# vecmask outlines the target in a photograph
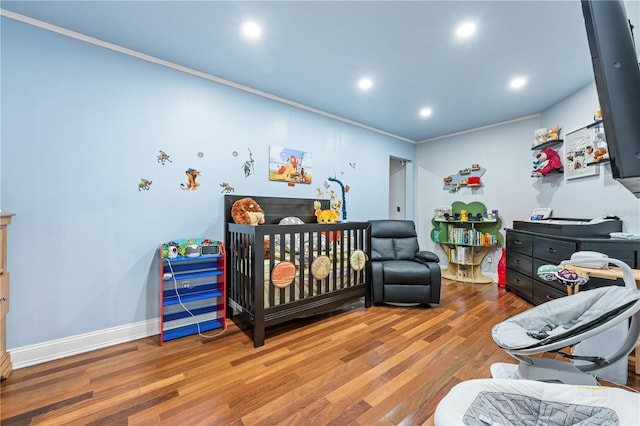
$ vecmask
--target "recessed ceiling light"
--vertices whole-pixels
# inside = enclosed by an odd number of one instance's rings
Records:
[[[522,77],[516,77],[518,78],[514,78],[510,83],[510,87],[513,89],[519,89],[523,87],[526,83],[526,79]]]
[[[423,117],[427,117],[431,116],[432,112],[431,108],[422,108],[419,113],[420,116]]]
[[[358,87],[363,90],[369,90],[373,85],[373,81],[369,78],[365,77],[365,78],[360,79],[358,83]]]
[[[245,36],[251,39],[256,39],[260,37],[262,31],[260,26],[256,23],[251,21],[244,23],[242,27],[242,30]]]
[[[474,34],[476,30],[476,24],[472,22],[466,22],[457,27],[456,33],[458,37],[459,38],[464,39],[468,38]]]

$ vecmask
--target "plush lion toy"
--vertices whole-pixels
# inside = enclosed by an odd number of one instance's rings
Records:
[[[333,210],[326,210],[316,209],[314,214],[317,218],[317,222],[320,224],[326,224],[337,223],[340,215],[339,211]]]
[[[257,202],[251,198],[245,197],[234,202],[231,211],[231,216],[235,223],[240,224],[246,224],[256,226],[265,223],[264,215],[263,211]]]

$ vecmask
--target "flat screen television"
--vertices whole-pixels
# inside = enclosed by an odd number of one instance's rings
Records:
[[[592,61],[595,80],[609,152],[612,176],[640,199],[640,66],[634,43],[633,26],[627,17],[623,1],[581,0],[585,25]]]

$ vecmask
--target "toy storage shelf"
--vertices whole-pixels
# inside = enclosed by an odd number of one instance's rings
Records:
[[[538,145],[532,147],[531,150],[540,150],[550,146],[561,144],[564,142],[562,139],[560,139],[556,140],[548,141]]]
[[[223,243],[217,242],[219,249],[219,254],[201,255],[194,257],[179,256],[172,259],[165,258],[161,246],[160,251],[160,341],[161,346],[166,341],[211,330],[226,328],[226,255]]]
[[[475,283],[493,283],[492,279],[482,274],[481,269],[481,264],[485,256],[491,249],[499,247],[503,244],[503,236],[499,231],[501,224],[501,220],[498,216],[495,220],[447,220],[434,217],[432,221],[433,228],[431,232],[431,239],[435,242],[440,244],[448,259],[448,267],[440,273],[444,277],[456,281]],[[452,215],[459,214],[463,210],[474,216],[487,210],[485,204],[478,202],[472,202],[468,204],[456,201],[451,206]]]

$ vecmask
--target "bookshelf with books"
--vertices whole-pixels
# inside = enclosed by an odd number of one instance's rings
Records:
[[[486,255],[492,250],[502,246],[504,239],[500,232],[501,220],[496,210],[487,209],[483,203],[479,202],[466,203],[457,201],[450,206],[436,207],[432,223],[431,239],[442,247],[447,257],[448,267],[442,271],[442,277],[458,281],[476,283],[492,283],[492,279],[482,274],[481,269],[481,264]]]

